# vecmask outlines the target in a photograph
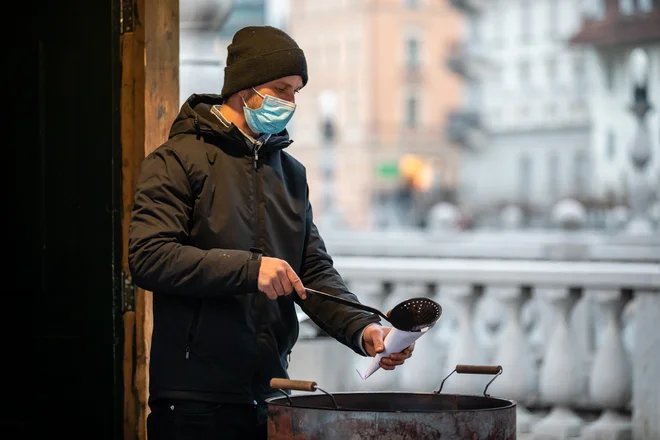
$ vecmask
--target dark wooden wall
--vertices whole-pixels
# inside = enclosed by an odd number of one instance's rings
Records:
[[[4,215],[11,220],[5,236],[8,242],[5,293],[1,356],[5,382],[0,413],[0,438],[44,438],[48,437],[104,439],[121,438],[122,418],[120,280],[121,251],[120,116],[119,0],[42,0],[14,4],[4,14],[5,71],[4,130],[5,167],[8,167]],[[8,431],[22,435],[7,436]]]

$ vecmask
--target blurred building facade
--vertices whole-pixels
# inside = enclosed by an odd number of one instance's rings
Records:
[[[433,175],[421,185],[453,188],[457,185],[456,151],[448,146],[444,138],[444,126],[449,114],[460,103],[462,80],[446,67],[451,45],[461,33],[464,20],[448,1],[412,0],[333,1],[291,0],[288,29],[307,54],[310,81],[297,98],[299,109],[292,122],[291,131],[294,143],[289,150],[306,165],[315,212],[321,218],[333,203],[344,225],[353,228],[365,228],[375,225],[380,212],[377,207],[379,194],[396,192],[401,184],[400,161],[407,155],[421,156]]]
[[[630,146],[638,125],[629,107],[633,102],[629,56],[634,47],[642,47],[649,56],[649,78],[660,78],[660,7],[657,0],[540,0],[456,0],[452,3],[468,20],[467,31],[449,65],[466,78],[466,92],[461,110],[451,116],[448,132],[449,139],[462,147],[459,203],[473,215],[489,218],[506,205],[515,205],[530,213],[528,217],[546,219],[553,205],[564,198],[574,198],[589,207],[601,209],[627,203],[631,170]],[[658,182],[658,137],[660,119],[651,112],[647,120],[653,151],[648,170],[654,182]],[[660,90],[651,85],[648,98],[651,105],[657,106]]]
[[[547,211],[556,202],[564,197],[587,198],[593,190],[591,175],[589,134],[590,122],[588,92],[592,83],[584,49],[569,46],[564,42],[580,28],[582,11],[580,2],[569,0],[496,0],[492,1],[456,0],[454,4],[468,19],[468,30],[451,63],[452,67],[465,76],[468,84],[463,109],[453,116],[449,128],[450,138],[463,147],[460,192],[460,204],[476,214],[513,204],[525,209]]]
[[[600,0],[593,1],[582,25],[570,41],[575,47],[584,47],[594,72],[589,83],[589,104],[592,130],[591,135],[594,196],[620,204],[628,198],[632,189],[630,183],[635,174],[630,148],[638,129],[638,123],[630,108],[636,101],[634,79],[632,73],[631,54],[634,49],[642,49],[648,58],[648,76],[650,83],[645,96],[652,108],[645,121],[649,135],[650,160],[643,171],[658,196],[660,185],[660,118],[657,113],[660,108],[660,0]]]

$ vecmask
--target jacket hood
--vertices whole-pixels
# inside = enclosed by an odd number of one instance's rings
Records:
[[[204,137],[205,141],[223,148],[228,148],[232,150],[246,154],[252,154],[253,146],[249,139],[231,122],[228,127],[218,121],[216,116],[211,113],[211,108],[216,105],[221,105],[224,101],[220,95],[214,94],[192,94],[182,106],[169,132],[169,138],[182,134],[195,134],[198,138]],[[275,135],[271,135],[261,148],[264,152],[280,150],[290,145],[293,141],[289,139],[289,135],[286,129]]]

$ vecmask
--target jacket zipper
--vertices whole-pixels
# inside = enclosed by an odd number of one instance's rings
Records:
[[[253,144],[253,189],[254,211],[255,221],[254,225],[255,237],[255,248],[261,249],[261,243],[259,210],[258,187],[258,171],[259,149],[262,145],[260,141],[258,141]]]
[[[185,351],[185,358],[188,359],[190,358],[190,354],[191,346],[194,340],[196,334],[199,321],[201,313],[202,305],[201,300],[196,308],[193,317],[193,319],[189,328],[187,343]]]

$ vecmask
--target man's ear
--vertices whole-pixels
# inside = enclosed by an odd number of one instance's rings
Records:
[[[238,98],[243,100],[247,101],[249,97],[249,90],[248,92],[247,88],[236,93],[238,96]]]

